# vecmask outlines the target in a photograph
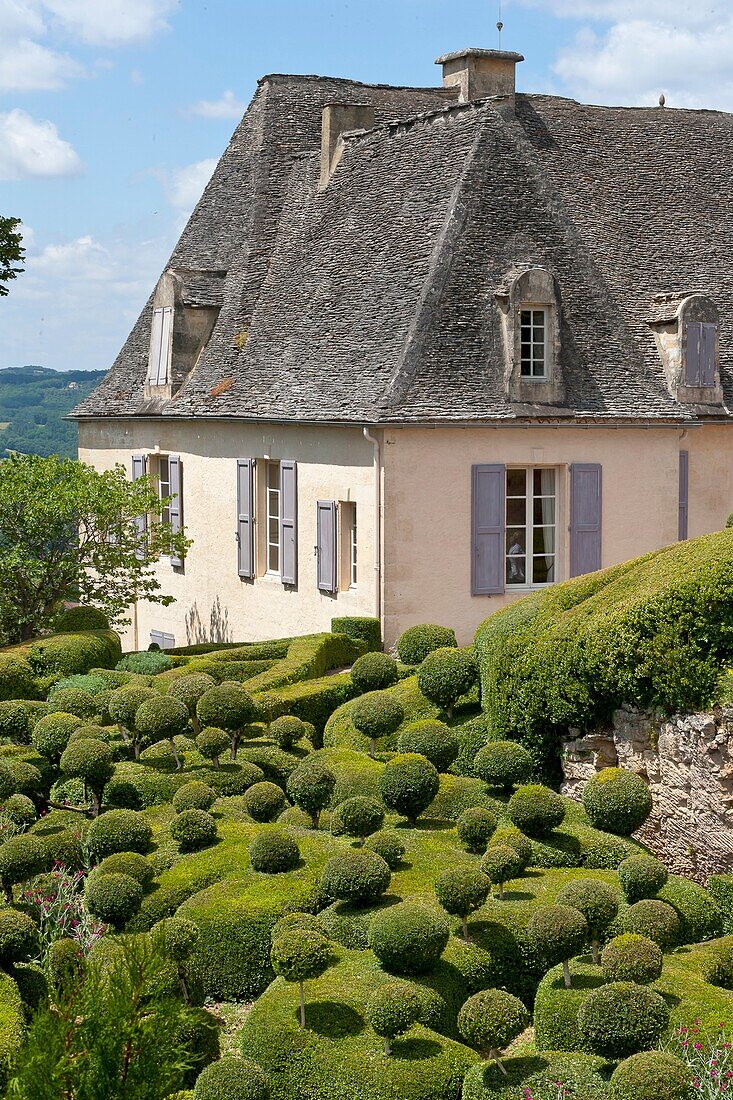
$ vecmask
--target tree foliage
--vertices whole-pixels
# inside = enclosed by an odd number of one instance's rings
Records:
[[[23,270],[22,264],[25,256],[22,234],[19,229],[21,219],[0,215],[0,296],[5,296],[9,293],[8,282],[16,278]]]

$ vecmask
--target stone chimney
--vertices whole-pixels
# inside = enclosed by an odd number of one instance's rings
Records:
[[[506,97],[512,115],[514,107],[516,65],[525,58],[519,53],[487,49],[466,49],[441,56],[435,62],[443,67],[443,83],[445,87],[459,88],[459,102],[466,102],[487,97]]]
[[[354,104],[332,103],[323,107],[322,116],[321,163],[320,189],[325,189],[342,156],[344,145],[342,138],[345,132],[357,130],[367,130],[374,126],[374,106],[363,104]]]

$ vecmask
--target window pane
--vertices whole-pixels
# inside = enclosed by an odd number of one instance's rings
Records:
[[[279,547],[270,545],[268,549],[268,569],[272,572],[279,572]]]
[[[506,559],[506,583],[510,585],[513,584],[526,584],[526,558],[513,556]]]
[[[551,469],[535,469],[533,472],[533,487],[535,496],[554,496],[555,490],[555,470]]]
[[[522,327],[530,327],[532,322],[532,311],[528,310],[521,310],[520,323]]]
[[[555,582],[555,558],[552,556],[535,556],[533,559],[533,584],[549,584]]]
[[[554,527],[535,527],[533,534],[533,550],[535,554],[550,554],[555,552],[555,531]]]
[[[537,328],[544,330],[545,314],[543,310],[533,310],[532,313],[532,317],[533,325]]]
[[[513,528],[507,531],[506,538],[506,551],[508,555],[526,555],[527,534],[525,529]]]
[[[279,489],[280,485],[280,464],[275,462],[269,462],[267,469],[267,483],[269,489]]]
[[[523,469],[507,469],[507,496],[518,496],[522,497],[526,496],[526,471]]]
[[[535,498],[533,505],[533,521],[536,526],[545,526],[554,524],[556,522],[555,515],[555,499],[552,497],[546,497],[541,499]]]
[[[522,498],[507,498],[507,524],[511,526],[524,526],[526,522],[526,500]]]

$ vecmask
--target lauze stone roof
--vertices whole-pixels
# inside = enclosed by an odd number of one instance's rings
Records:
[[[506,118],[491,100],[457,105],[454,90],[389,88],[326,78],[273,76],[264,79],[167,265],[190,272],[189,304],[221,304],[218,320],[194,370],[171,400],[143,400],[152,308],[151,298],[106,379],[76,410],[77,417],[155,415],[368,423],[473,422],[522,419],[528,412],[507,398],[496,289],[518,264],[547,267],[556,278],[561,304],[561,365],[567,391],[564,410],[545,409],[542,418],[675,420],[695,418],[697,410],[670,397],[650,322],[659,312],[658,297],[705,293],[720,310],[720,364],[725,404],[733,407],[733,207],[730,197],[733,116],[717,112],[593,107],[556,97],[516,95],[516,118]],[[326,189],[319,190],[321,110],[329,102],[371,103],[375,109],[375,128],[347,138],[345,152]]]

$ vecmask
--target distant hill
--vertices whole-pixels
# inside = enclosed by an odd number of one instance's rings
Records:
[[[62,419],[104,378],[105,371],[75,371],[61,372],[41,366],[30,365],[0,369],[0,458],[5,457],[10,450],[47,456],[57,454],[63,457],[77,457],[77,425]]]

